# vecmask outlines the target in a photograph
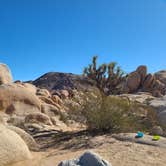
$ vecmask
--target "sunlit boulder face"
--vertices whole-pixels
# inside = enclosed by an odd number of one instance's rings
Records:
[[[40,101],[36,95],[30,91],[25,87],[22,85],[14,83],[10,84],[6,84],[0,85],[0,111],[2,111],[8,114],[12,114],[14,113],[18,115],[22,115],[34,112],[35,111],[39,111],[41,106]]]
[[[7,126],[9,125],[5,126],[8,128],[6,129],[9,129],[13,131],[19,135],[24,141],[28,147],[31,151],[37,151],[39,148],[38,144],[36,142],[32,136],[31,135],[20,128],[13,126]]]
[[[22,140],[20,136],[13,131],[9,129],[7,129],[1,122],[0,125],[0,166],[5,166],[9,164],[12,164],[19,161],[26,160],[31,158],[31,154],[27,146],[23,140]]]
[[[10,71],[10,70],[6,64],[0,64],[0,84],[6,84],[14,82],[13,81],[12,75]]]
[[[152,95],[156,97],[160,97],[164,95],[165,95],[166,91],[166,72],[162,71],[159,72],[155,74],[147,73],[147,67],[142,65],[141,65],[133,72],[129,73],[129,74],[127,78],[126,83],[124,90],[125,89],[126,92],[126,88],[127,89],[129,93],[144,92],[148,92],[152,94]]]
[[[156,78],[166,85],[166,70],[163,70],[156,72],[155,75]]]

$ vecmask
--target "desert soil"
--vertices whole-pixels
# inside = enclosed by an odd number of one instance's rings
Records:
[[[33,159],[26,161],[25,161],[11,165],[9,166],[30,166],[28,165],[35,166],[57,166],[59,162],[64,160],[71,159],[78,157],[82,154],[87,150],[90,150],[95,152],[99,154],[104,159],[108,160],[112,165],[113,166],[165,166],[166,164],[166,148],[158,147],[149,145],[145,145],[132,142],[129,142],[119,141],[115,139],[108,135],[96,136],[95,137],[89,136],[91,137],[87,136],[83,135],[85,136],[76,136],[71,138],[71,139],[60,141],[58,143],[52,144],[52,148],[44,148],[43,147],[42,152],[34,152],[32,153],[33,157]]]

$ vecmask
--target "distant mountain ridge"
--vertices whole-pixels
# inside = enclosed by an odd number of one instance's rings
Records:
[[[158,97],[165,95],[166,89],[166,70],[164,70],[157,72],[153,74],[149,73],[147,73],[147,67],[142,65],[143,66],[140,66],[134,71],[128,74],[128,77],[121,84],[121,94],[126,93],[127,93],[148,92],[152,94],[153,96]],[[29,82],[40,88],[44,88],[50,91],[57,90],[71,90],[75,89],[80,90],[85,90],[93,88],[91,87],[96,87],[95,81],[93,81],[89,78],[82,75],[72,74],[72,73],[52,72],[48,72],[35,80]]]
[[[45,88],[49,90],[49,91],[56,90],[60,90],[64,89],[68,90],[77,89],[84,89],[92,87],[94,82],[87,78],[82,76],[83,75],[78,75],[70,73],[52,72],[50,72],[45,74],[33,81],[31,83],[38,87],[43,88]]]

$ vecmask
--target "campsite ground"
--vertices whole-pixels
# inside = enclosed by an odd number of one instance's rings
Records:
[[[135,143],[133,142],[129,142],[119,141],[113,138],[109,135],[105,135],[92,137],[87,136],[86,138],[85,134],[83,138],[83,136],[75,137],[70,138],[72,139],[64,140],[63,142],[59,141],[59,143],[55,143],[51,148],[44,148],[43,147],[42,152],[33,152],[33,159],[15,164],[9,166],[29,166],[29,164],[32,166],[53,166],[53,165],[57,166],[59,162],[64,160],[71,159],[78,157],[84,152],[87,150],[91,150],[98,153],[100,155],[105,159],[109,161],[113,166],[165,166],[166,160],[166,148],[153,146],[149,145]]]

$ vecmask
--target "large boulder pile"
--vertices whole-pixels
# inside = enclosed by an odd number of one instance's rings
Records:
[[[12,82],[12,77],[10,71],[6,65],[0,65],[0,81],[1,79],[0,86],[0,113],[8,124],[21,128],[30,133],[32,129],[33,131],[54,130],[67,130],[70,128],[61,120],[61,116],[65,113],[65,108],[63,107],[63,103],[62,99],[67,98],[69,94],[67,90],[62,90],[58,93],[59,92],[53,94],[43,87],[44,88],[37,87],[31,83],[18,81]],[[20,134],[21,132],[16,129]]]
[[[126,92],[126,88],[129,93],[142,92],[148,92],[152,94],[153,96],[160,97],[165,94],[166,90],[166,85],[164,81],[161,81],[159,74],[157,75],[158,74],[153,75],[149,73],[148,75],[147,71],[147,67],[145,66],[139,66],[136,70],[128,75],[125,86],[125,90]]]

